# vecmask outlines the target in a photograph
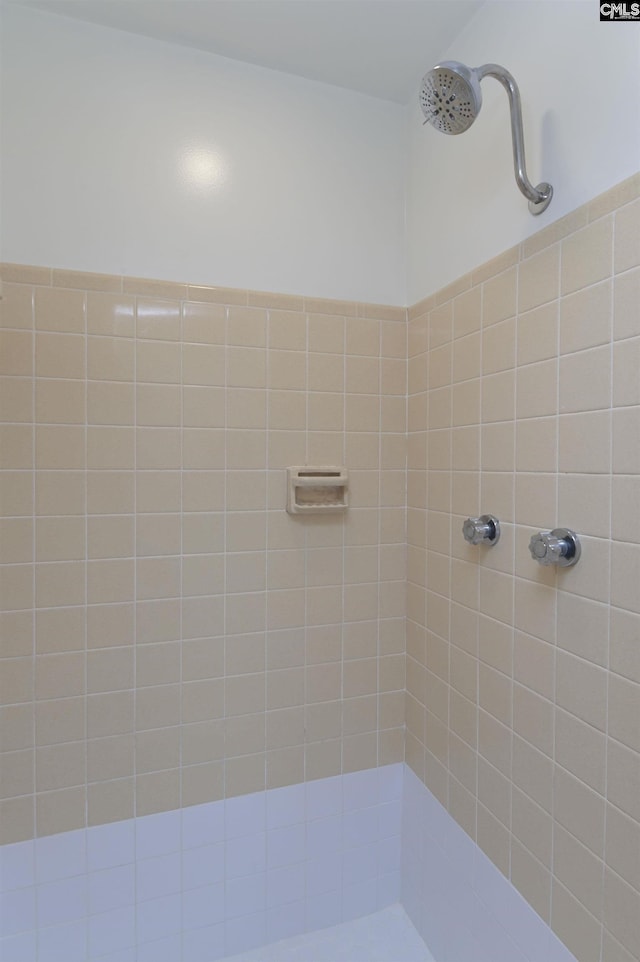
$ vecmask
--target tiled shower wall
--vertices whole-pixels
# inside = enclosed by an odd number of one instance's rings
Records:
[[[0,339],[2,475],[0,536],[1,842],[8,842],[120,820],[402,760],[404,713],[406,310],[4,265]],[[285,467],[301,463],[349,466],[351,505],[346,516],[293,518],[285,513]]]
[[[3,842],[95,825],[396,761],[402,757],[404,712],[405,310],[5,266],[1,340],[3,444],[2,508],[1,825]],[[640,504],[640,182],[635,177],[409,311],[407,762],[582,962],[636,962],[640,955],[640,549],[637,520]],[[345,519],[295,519],[284,513],[284,467],[304,463],[344,462],[351,472],[351,507]],[[537,567],[526,550],[530,534],[558,523],[578,530],[585,550],[578,567],[558,573]],[[465,515],[492,512],[502,520],[502,541],[493,549],[467,547],[459,532]]]
[[[640,956],[640,422],[640,176],[634,177],[409,311],[409,376],[407,762],[582,962],[631,962]],[[584,553],[577,567],[559,571],[538,566],[527,551],[532,533],[559,525],[579,531]],[[467,546],[460,533],[464,517],[485,512],[500,518],[502,539],[492,548]]]

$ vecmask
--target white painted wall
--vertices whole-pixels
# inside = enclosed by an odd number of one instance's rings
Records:
[[[493,59],[513,71],[522,92],[528,172],[533,183],[550,179],[556,192],[548,212],[532,218],[513,178],[508,102],[501,85],[489,78],[483,82],[484,106],[479,120],[463,137],[446,137],[425,126],[415,102],[409,109],[347,91],[173,45],[9,5],[3,7],[0,213],[0,257],[4,260],[302,294],[410,304],[523,239],[636,171],[640,166],[640,31],[632,24],[600,24],[593,0],[487,2],[441,59],[458,59],[473,65]],[[406,172],[406,230],[403,222]]]
[[[180,280],[189,282],[399,304],[404,302],[404,220],[405,112],[402,107],[351,92],[193,50],[8,5],[3,9],[2,56],[1,258],[5,261]]]
[[[635,23],[600,23],[596,0],[573,2],[514,1],[486,3],[440,59],[456,59],[473,66],[490,61],[504,64],[516,77],[522,96],[528,176],[534,185],[546,179],[554,186],[554,200],[544,214],[533,218],[514,180],[508,100],[501,85],[489,77],[482,82],[483,109],[475,124],[462,135],[450,138],[425,125],[416,100],[409,110],[409,157],[407,195],[408,304],[415,302],[554,221],[640,169],[640,31]]]

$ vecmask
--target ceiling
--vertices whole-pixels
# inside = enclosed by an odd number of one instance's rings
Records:
[[[50,12],[215,53],[223,56],[358,91],[364,94],[404,104],[415,96],[422,75],[439,59],[484,0],[13,0],[23,6],[37,7]]]

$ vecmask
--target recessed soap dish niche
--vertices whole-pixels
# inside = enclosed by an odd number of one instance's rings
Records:
[[[343,466],[306,466],[292,466],[287,469],[287,512],[291,514],[311,514],[340,513],[346,511],[348,504],[348,472]]]

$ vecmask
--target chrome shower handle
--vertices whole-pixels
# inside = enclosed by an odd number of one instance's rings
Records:
[[[462,529],[463,535],[465,539],[468,543],[473,545],[482,544],[492,546],[496,544],[500,537],[500,524],[497,518],[491,515],[483,515],[476,518],[468,518],[464,521]]]
[[[545,532],[539,532],[531,537],[529,545],[531,556],[542,565],[546,566],[555,565],[562,567],[574,566],[580,558],[581,548],[578,537],[571,529],[559,528]]]

